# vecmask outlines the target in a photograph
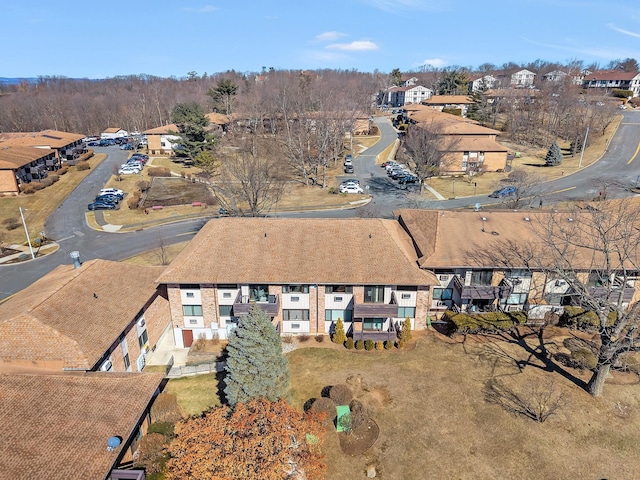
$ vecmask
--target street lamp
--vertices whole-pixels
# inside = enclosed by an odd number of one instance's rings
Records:
[[[455,179],[452,179],[452,191],[454,197],[455,195]]]
[[[26,236],[30,251],[32,259],[35,259],[35,257],[31,243],[28,231],[23,213],[22,208],[23,207],[19,207],[19,209],[22,221]]]

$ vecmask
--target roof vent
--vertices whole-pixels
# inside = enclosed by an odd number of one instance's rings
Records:
[[[530,220],[530,218],[528,217],[524,217],[524,221],[529,222]]]
[[[575,220],[571,217],[569,217],[568,220],[569,222],[573,222]]]
[[[119,436],[111,436],[107,441],[107,451],[112,451],[116,449],[122,442],[122,438]]]
[[[487,221],[487,218],[483,216],[482,218],[481,216],[481,220],[483,221]]]
[[[80,253],[79,255],[79,251],[73,251],[69,254],[74,263],[74,269],[80,268],[81,264],[79,259]]]

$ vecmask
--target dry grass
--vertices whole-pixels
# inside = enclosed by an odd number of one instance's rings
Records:
[[[579,170],[578,166],[580,159],[580,154],[572,157],[565,153],[562,164],[555,167],[545,167],[544,159],[547,153],[547,149],[538,149],[528,148],[498,139],[500,143],[514,152],[520,152],[521,156],[513,160],[513,169],[521,169],[534,174],[544,180],[550,180],[558,178],[563,175],[569,175]],[[426,183],[446,198],[472,196],[476,194],[481,195],[488,194],[505,184],[500,181],[507,177],[507,173],[490,172],[475,177],[471,180],[462,176],[437,178],[429,179]],[[607,129],[605,135],[593,140],[584,153],[582,161],[582,168],[589,166],[602,157],[608,144],[623,117],[619,115]],[[560,149],[568,149],[570,144],[559,142]],[[424,195],[431,196],[426,190]],[[476,188],[473,182],[478,183]]]
[[[196,416],[207,410],[221,405],[218,395],[218,381],[215,374],[205,374],[195,376],[170,379],[165,388],[164,392],[176,394],[179,405],[187,416]]]
[[[23,195],[0,198],[0,228],[5,239],[9,243],[26,244],[25,234],[22,226],[18,229],[7,231],[1,223],[2,220],[13,217],[20,220],[19,206],[23,208],[25,219],[31,238],[37,237],[39,232],[43,231],[46,218],[58,207],[77,185],[89,174],[92,170],[79,171],[74,167],[70,167],[68,172],[60,177],[59,181],[46,188],[29,195]],[[97,154],[87,161],[93,169],[107,157],[103,154]]]
[[[369,387],[362,397],[375,412],[373,418],[380,427],[380,437],[374,446],[362,456],[349,457],[339,452],[337,435],[329,435],[326,451],[330,479],[363,478],[366,465],[377,465],[380,478],[395,479],[451,478],[464,479],[491,478],[529,479],[618,478],[636,478],[640,463],[634,456],[640,442],[636,425],[640,418],[640,393],[637,386],[609,385],[605,387],[605,400],[593,399],[577,386],[559,375],[528,365],[521,373],[510,358],[526,360],[528,356],[520,347],[483,341],[454,342],[431,333],[419,339],[414,350],[358,353],[335,349],[301,348],[288,354],[292,383],[292,401],[300,409],[309,398],[318,397],[323,387],[344,382],[349,375],[360,374]],[[483,391],[487,380],[493,375],[516,384],[553,379],[565,393],[569,403],[560,413],[542,424],[508,413],[498,406],[485,402]]]

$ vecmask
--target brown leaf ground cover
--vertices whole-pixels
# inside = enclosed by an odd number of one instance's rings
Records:
[[[368,385],[371,400],[376,402],[372,417],[380,428],[379,439],[361,456],[351,456],[341,452],[338,435],[327,436],[328,479],[364,478],[366,466],[375,465],[380,479],[454,478],[459,479],[511,479],[638,478],[640,463],[636,453],[640,444],[640,393],[637,383],[633,385],[607,383],[604,399],[593,399],[575,383],[588,378],[588,374],[577,371],[561,372],[551,371],[530,352],[540,348],[541,337],[545,346],[562,345],[562,336],[571,334],[558,328],[555,332],[560,337],[548,335],[524,337],[523,343],[505,341],[490,337],[473,337],[449,339],[430,332],[418,339],[413,350],[358,352],[332,348],[299,348],[289,354],[293,403],[300,408],[326,386],[343,383],[348,376],[360,375]],[[542,424],[505,411],[498,405],[486,402],[484,393],[487,382],[491,377],[517,387],[534,382],[554,382],[563,394],[568,403],[555,415]]]

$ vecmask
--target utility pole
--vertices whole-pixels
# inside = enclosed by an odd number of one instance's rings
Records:
[[[584,151],[586,147],[586,144],[589,131],[589,127],[587,127],[587,128],[581,151],[580,160],[579,158],[579,163],[578,167],[581,168]]]
[[[35,259],[35,257],[31,243],[26,224],[22,209],[20,206],[19,209],[22,221],[26,236],[30,251],[32,259]]]

